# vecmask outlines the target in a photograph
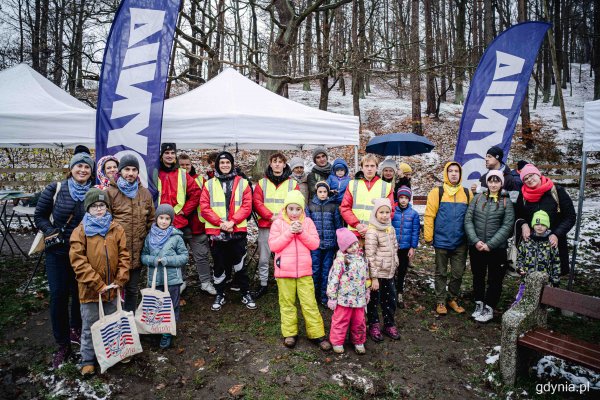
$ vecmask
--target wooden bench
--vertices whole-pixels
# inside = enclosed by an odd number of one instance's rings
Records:
[[[545,285],[547,280],[544,273],[540,287],[530,287],[536,284],[536,279],[528,279],[526,283],[526,291],[520,303],[505,313],[502,324],[502,349],[500,357],[500,364],[503,377],[506,384],[513,386],[519,364],[526,359],[523,348],[544,354],[553,355],[565,360],[573,362],[596,371],[600,371],[600,345],[586,342],[548,329],[546,323],[547,317],[546,308],[550,307],[573,312],[577,314],[595,319],[600,319],[600,298],[585,295]]]

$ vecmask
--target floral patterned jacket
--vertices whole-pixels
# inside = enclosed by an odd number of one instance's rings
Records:
[[[337,304],[345,307],[358,308],[366,307],[367,301],[367,282],[369,275],[368,263],[361,252],[354,255],[346,254],[338,250],[336,258],[330,270],[327,288],[327,297],[332,300],[337,300]]]

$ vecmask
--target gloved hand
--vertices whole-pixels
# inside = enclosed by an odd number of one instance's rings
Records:
[[[367,289],[366,294],[366,303],[368,304],[370,300],[371,290],[369,289]]]
[[[328,300],[327,303],[328,308],[332,310],[332,311],[336,311],[335,310],[337,306],[337,300]]]

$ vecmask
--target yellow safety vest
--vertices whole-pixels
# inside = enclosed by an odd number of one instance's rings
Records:
[[[226,218],[228,205],[226,203],[226,197],[220,182],[217,178],[212,178],[206,182],[206,183],[210,198],[210,208],[223,220]],[[235,191],[234,196],[234,213],[238,211],[242,205],[243,195],[248,185],[248,181],[243,178],[239,179],[237,190],[234,188]],[[221,227],[213,225],[208,221],[206,221],[206,229],[218,229]],[[247,225],[247,220],[245,219],[235,226],[239,228],[245,228]]]
[[[295,189],[297,183],[293,178],[288,178],[288,185],[280,184],[278,187],[267,178],[265,176],[259,183],[263,193],[263,200],[265,207],[274,214],[278,214],[282,209],[287,193]],[[259,220],[264,218],[259,217]]]
[[[200,191],[202,191],[205,181],[205,180],[202,175],[198,175],[195,179],[195,181],[198,185],[200,189]],[[206,221],[201,215],[201,209],[200,202],[197,209],[198,220],[199,218],[200,222],[205,223]]]
[[[176,198],[177,202],[175,206],[173,206],[175,214],[178,214],[182,209],[186,203],[186,199],[187,181],[186,177],[187,173],[185,169],[179,168],[179,172],[177,182],[177,196]],[[158,204],[161,205],[162,183],[158,175],[157,182],[157,187],[159,196],[158,199]]]
[[[374,199],[388,197],[392,188],[391,184],[379,179],[369,191],[364,180],[360,179],[361,180],[351,180],[348,185],[347,189],[352,193],[353,199],[352,211],[362,224],[368,224],[373,206],[372,201]],[[348,229],[356,231],[354,227],[349,226]]]

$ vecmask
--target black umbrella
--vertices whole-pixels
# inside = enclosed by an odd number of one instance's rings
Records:
[[[375,137],[370,140],[366,147],[366,152],[386,156],[394,155],[403,156],[408,156],[430,152],[434,147],[433,143],[423,136],[412,133],[393,133]]]

